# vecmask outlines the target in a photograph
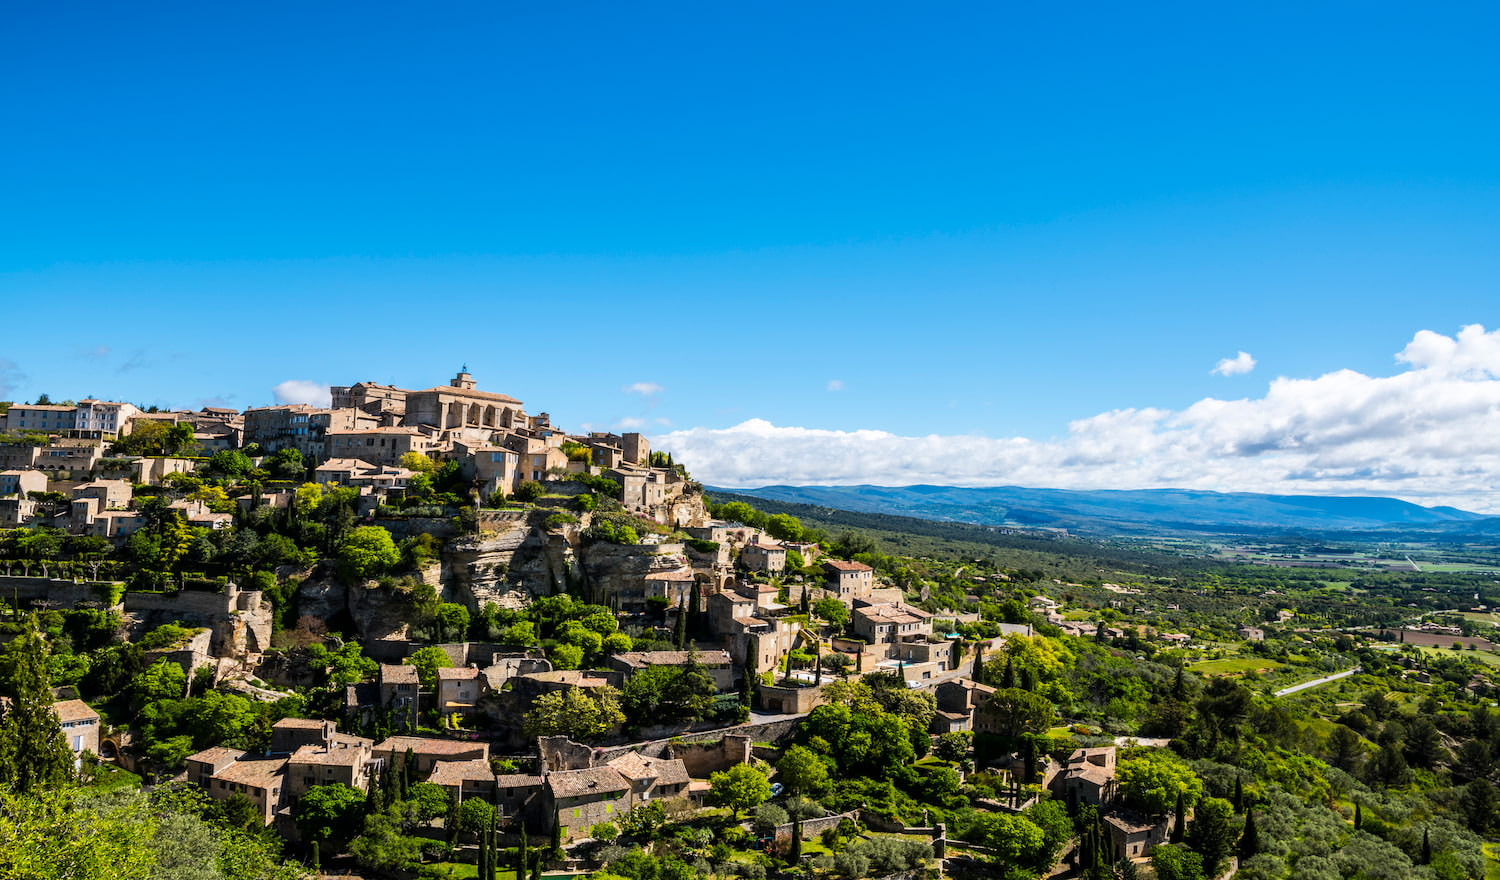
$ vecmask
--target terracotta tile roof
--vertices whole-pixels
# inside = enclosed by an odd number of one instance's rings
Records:
[[[614,655],[614,659],[636,668],[641,668],[654,665],[679,666],[687,664],[694,652],[682,651],[652,651],[650,652],[627,652]],[[732,660],[727,651],[720,650],[697,651],[697,659],[702,665],[712,667],[732,665]]]
[[[472,759],[463,761],[437,761],[427,781],[433,784],[458,786],[465,782],[493,782],[496,777],[487,760],[483,759]]]
[[[325,722],[317,719],[284,718],[272,724],[273,730],[280,729],[298,729],[319,730],[323,729]]]
[[[595,794],[605,794],[628,791],[632,785],[617,771],[610,766],[580,770],[551,772],[546,778],[547,783],[552,792],[554,798],[579,797]]]
[[[470,389],[464,389],[451,386],[439,386],[420,391],[408,392],[412,394],[431,393],[435,392],[462,397],[469,397],[520,404],[519,400],[506,395],[492,392],[487,392]]]
[[[380,664],[380,679],[382,684],[420,684],[420,679],[416,668],[408,665],[398,665]]]
[[[656,572],[649,573],[644,576],[644,580],[651,581],[690,582],[694,580],[694,573],[690,570],[682,571]]]
[[[242,750],[224,747],[214,747],[189,756],[187,761],[206,763],[215,767],[219,767],[226,763],[236,761],[245,754]]]
[[[463,668],[440,668],[436,670],[438,680],[464,681],[477,679],[482,675],[478,668],[465,667]]]
[[[309,744],[299,747],[288,760],[291,765],[355,766],[365,760],[368,756],[363,749],[352,747],[337,747],[329,748],[325,746]]]
[[[408,748],[418,755],[439,755],[462,756],[478,753],[487,760],[488,754],[488,743],[420,737],[394,736],[374,746],[374,751],[381,754],[392,753],[404,753]]]
[[[638,752],[629,751],[608,762],[608,766],[614,768],[622,775],[629,779],[636,780],[652,779],[658,775],[650,760],[643,758]]]
[[[823,563],[825,567],[831,568],[841,572],[850,572],[873,571],[871,567],[862,563],[852,561],[838,560],[828,560]]]
[[[273,759],[244,759],[233,762],[215,774],[215,778],[235,783],[264,788],[268,788],[278,781],[287,762],[285,758]]]
[[[73,722],[91,719],[97,721],[101,716],[81,700],[67,700],[53,704],[53,709],[61,723]]]
[[[527,774],[496,775],[495,781],[498,788],[516,788],[539,787],[544,783],[543,777]]]

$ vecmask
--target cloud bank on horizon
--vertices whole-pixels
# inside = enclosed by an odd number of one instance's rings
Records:
[[[1427,505],[1448,504],[1482,512],[1500,511],[1495,492],[1500,483],[1500,332],[1469,324],[1452,337],[1420,330],[1395,358],[1408,368],[1391,376],[1371,376],[1345,369],[1309,379],[1275,378],[1262,398],[1234,400],[1204,399],[1183,409],[1124,408],[1073,421],[1062,438],[1040,440],[962,435],[903,436],[876,430],[841,431],[775,425],[757,418],[726,429],[692,428],[659,435],[653,443],[689,465],[696,479],[728,488],[770,485],[882,485],[1017,486],[1079,489],[1186,488],[1225,491],[1396,496]]]

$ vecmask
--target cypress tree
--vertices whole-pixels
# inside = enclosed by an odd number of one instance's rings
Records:
[[[1013,658],[1008,656],[1002,678],[1002,688],[1009,689],[1016,687],[1016,679]]]
[[[814,642],[814,646],[813,661],[815,669],[815,685],[821,685],[822,670],[820,661],[821,657],[821,642]]]
[[[982,641],[976,645],[976,652],[972,670],[972,677],[974,681],[980,684],[987,684],[983,665],[984,659],[984,642]]]
[[[680,599],[677,608],[677,615],[674,634],[675,644],[678,651],[684,650],[686,643],[686,621],[685,606]]]
[[[491,835],[490,827],[481,830],[479,841],[476,880],[489,880],[489,866]]]
[[[26,623],[22,633],[4,649],[12,664],[9,682],[0,682],[11,698],[10,706],[0,714],[0,785],[18,793],[26,793],[35,788],[66,782],[73,777],[74,759],[52,705],[53,699],[46,660],[49,652],[33,615]]]
[[[690,635],[695,636],[699,633],[702,608],[701,603],[702,601],[698,584],[694,583],[690,589],[689,600],[689,616],[688,627]]]
[[[747,663],[742,666],[741,674],[742,678],[741,701],[742,705],[748,708],[752,705],[754,682],[753,673],[750,665]]]
[[[529,870],[529,833],[523,818],[520,829],[520,840],[517,851],[518,855],[516,873],[517,880],[525,876]]]
[[[1236,775],[1233,799],[1234,808],[1236,812],[1243,812],[1243,792],[1242,779]]]
[[[555,860],[561,860],[564,854],[562,842],[562,824],[560,820],[560,812],[554,818],[550,857]]]
[[[1257,854],[1259,850],[1258,833],[1255,823],[1253,807],[1246,810],[1246,817],[1243,832],[1239,846],[1239,858],[1243,861]]]
[[[1185,798],[1183,793],[1179,792],[1176,803],[1174,828],[1171,833],[1171,842],[1175,844],[1182,841],[1185,829]]]
[[[1185,701],[1187,695],[1187,688],[1184,676],[1183,667],[1178,666],[1175,673],[1171,694],[1173,699],[1179,702]]]
[[[1432,852],[1430,842],[1430,830],[1424,828],[1423,842],[1422,843],[1421,857],[1422,865],[1430,864],[1432,857]]]
[[[1354,830],[1360,830],[1362,826],[1362,805],[1356,802],[1356,810],[1354,816]]]
[[[790,854],[790,861],[794,864],[800,863],[802,855],[802,848],[803,838],[801,812],[799,811],[793,823]]]

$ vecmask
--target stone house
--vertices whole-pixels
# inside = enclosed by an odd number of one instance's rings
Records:
[[[36,470],[7,470],[0,472],[0,496],[17,495],[23,496],[30,492],[46,492],[49,480],[46,474]]]
[[[263,824],[270,824],[284,804],[283,773],[287,761],[286,757],[272,758],[253,757],[238,749],[216,747],[194,754],[187,759],[187,780],[201,787],[211,797],[217,800],[227,800],[236,794],[242,794],[256,805],[258,814]]]
[[[1112,746],[1097,748],[1077,749],[1069,757],[1057,775],[1052,781],[1052,787],[1058,796],[1070,802],[1087,803],[1102,809],[1108,808],[1114,802],[1117,786],[1115,781],[1116,761],[1116,749]]]
[[[936,734],[956,731],[973,730],[975,710],[995,692],[995,688],[967,679],[960,678],[940,683],[935,689],[937,705],[931,731]]]
[[[330,459],[355,459],[372,464],[395,466],[403,455],[412,452],[426,454],[438,450],[438,445],[426,435],[412,428],[398,427],[370,427],[361,429],[328,432],[325,440],[327,454]]]
[[[1103,818],[1109,833],[1116,860],[1136,859],[1149,856],[1155,847],[1167,841],[1170,820],[1164,818],[1154,821],[1133,814],[1115,812]]]
[[[373,464],[354,458],[329,459],[315,469],[315,481],[323,485],[332,484],[353,487],[368,487],[386,493],[393,491],[404,491],[416,472],[392,465]]]
[[[383,763],[373,755],[373,740],[331,732],[323,741],[301,745],[288,757],[285,769],[285,795],[293,801],[313,786],[341,783],[362,790],[367,789],[371,779]]]
[[[1264,641],[1265,637],[1265,633],[1262,628],[1249,626],[1240,626],[1237,631],[1238,635],[1243,639],[1257,642]]]
[[[502,774],[494,777],[494,803],[506,818],[524,819],[531,828],[545,827],[551,822],[552,814],[543,812],[544,791],[545,785],[543,776],[528,774]]]
[[[410,750],[414,753],[416,773],[424,777],[428,776],[439,761],[457,761],[480,760],[489,761],[489,743],[424,737],[393,736],[373,747],[376,757],[393,761],[404,760],[405,751]]]
[[[747,545],[742,549],[739,561],[742,566],[753,571],[763,571],[773,573],[779,573],[785,570],[787,554],[784,546],[766,543],[762,543],[758,541]]]
[[[70,406],[39,404],[12,404],[6,414],[6,429],[13,432],[61,433],[73,430],[75,426],[76,406]]]
[[[828,581],[828,589],[845,602],[850,602],[854,599],[868,597],[874,588],[874,570],[869,566],[859,562],[840,560],[824,560],[823,569]]]
[[[419,706],[420,679],[415,666],[381,664],[379,671],[379,700],[381,707],[392,710],[397,725],[405,729],[416,729]]]
[[[810,565],[816,562],[821,553],[820,545],[816,543],[786,541],[782,545],[786,551],[795,552],[802,556],[804,564]]]
[[[0,498],[0,525],[11,526],[18,526],[25,525],[34,517],[38,502],[19,496],[4,498]]]
[[[630,751],[610,761],[607,766],[613,768],[631,783],[630,807],[653,800],[684,796],[691,781],[683,761],[676,759],[648,758],[635,751]]]
[[[852,610],[851,629],[869,644],[891,643],[914,637],[924,637],[931,633],[931,614],[904,604],[891,604],[858,605]]]
[[[437,707],[442,714],[456,713],[466,716],[473,714],[477,702],[487,687],[487,681],[479,669],[473,666],[457,668],[438,668],[437,673]]]
[[[590,828],[596,824],[616,821],[633,807],[633,783],[612,766],[575,770],[551,771],[546,774],[545,779],[543,810],[561,827],[561,835],[565,840],[586,837]]]
[[[690,569],[677,569],[679,570],[649,572],[643,576],[642,598],[637,602],[626,602],[630,591],[621,591],[621,609],[627,611],[644,612],[647,607],[646,602],[652,598],[665,599],[669,608],[675,608],[680,604],[685,608],[691,605],[691,593],[695,586],[697,575]]]
[[[84,702],[76,699],[57,702],[53,704],[53,709],[57,716],[64,736],[75,756],[80,757],[84,751],[99,755],[100,716]]]
[[[685,666],[693,656],[693,652],[683,651],[655,651],[651,652],[629,652],[611,655],[607,660],[609,666],[625,673],[627,678],[640,670],[653,666]],[[696,660],[713,679],[720,691],[732,691],[736,689],[740,678],[739,669],[727,651],[721,650],[696,651]]]
[[[109,510],[125,509],[129,506],[132,496],[132,486],[128,480],[97,480],[75,486],[71,494],[73,499],[95,498],[100,501],[100,509]]]

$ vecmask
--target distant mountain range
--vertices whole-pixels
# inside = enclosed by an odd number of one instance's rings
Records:
[[[1487,520],[1486,516],[1450,507],[1427,507],[1388,497],[1273,495],[1169,489],[1135,490],[1069,490],[1010,487],[970,488],[919,485],[902,487],[856,486],[770,486],[753,489],[727,489],[723,492],[838,509],[985,525],[1058,528],[1099,535],[1169,530],[1189,531],[1367,530],[1394,527],[1431,527]]]

